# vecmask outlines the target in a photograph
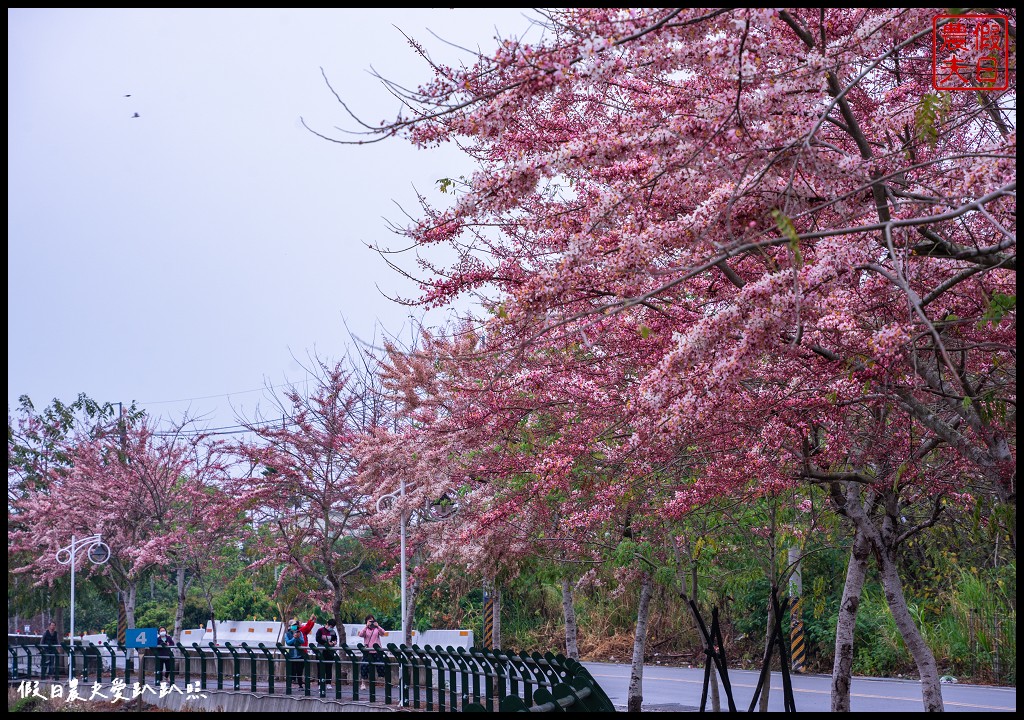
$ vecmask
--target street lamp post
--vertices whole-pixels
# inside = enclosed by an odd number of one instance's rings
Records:
[[[407,621],[407,562],[406,553],[407,525],[412,516],[403,505],[400,517],[400,565],[401,615],[403,638],[403,643],[408,644],[412,641]],[[455,511],[458,504],[447,494],[432,503],[428,503],[422,508],[412,510],[420,520],[441,520],[448,517]],[[396,501],[403,503],[407,488],[405,477],[400,480],[400,490],[385,494],[376,501],[377,512],[387,509]],[[415,489],[418,484],[414,481],[410,489]]]
[[[105,564],[109,560],[110,554],[110,548],[102,540],[100,534],[95,534],[84,538],[76,538],[73,534],[71,543],[57,551],[55,558],[62,565],[70,564],[71,574],[70,613],[70,630],[71,640],[69,658],[69,683],[72,678],[75,641],[75,584],[76,556],[80,550],[88,548],[87,558],[94,564],[99,565]]]
[[[407,597],[406,539],[406,514],[404,506],[401,511],[400,522],[400,584],[401,604],[402,642],[406,645],[409,641],[409,634],[406,627]],[[406,482],[403,476],[398,494],[391,493],[380,498],[377,502],[377,510],[380,511],[398,497],[400,502],[404,498],[406,487]]]

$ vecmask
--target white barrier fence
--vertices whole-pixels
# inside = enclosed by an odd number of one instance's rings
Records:
[[[284,623],[279,621],[217,621],[215,642],[213,622],[208,622],[206,628],[183,630],[178,641],[190,649],[195,642],[205,649],[212,641],[221,647],[227,641],[237,648],[244,641],[253,649],[261,642],[270,649],[280,642],[284,642]],[[433,630],[412,631],[411,644],[422,646],[430,645],[445,648],[449,646],[468,649],[473,646],[474,634],[472,630]],[[364,624],[344,624],[339,630],[339,639],[353,648],[363,640],[357,634]],[[402,634],[400,629],[383,632],[382,645],[389,643],[401,644]],[[316,632],[323,624],[315,624],[309,635],[308,642],[315,642]]]

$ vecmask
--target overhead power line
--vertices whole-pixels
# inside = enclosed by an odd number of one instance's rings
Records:
[[[176,400],[150,401],[139,401],[139,405],[146,405],[167,404],[185,402],[196,400],[212,399],[267,390],[295,385],[295,383],[282,383],[274,385],[266,386],[259,388],[248,390],[211,395],[180,399]]]

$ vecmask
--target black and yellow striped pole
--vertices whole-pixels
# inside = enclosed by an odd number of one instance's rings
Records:
[[[791,628],[790,632],[791,642],[791,665],[793,672],[799,673],[803,672],[806,659],[806,647],[804,631],[804,627],[802,621],[802,597],[797,597],[794,602],[791,612]]]
[[[483,595],[484,599],[484,618],[483,647],[487,649],[493,648],[493,643],[494,639],[493,635],[494,631],[493,622],[494,617],[493,612],[493,603],[494,601],[493,594],[487,586],[485,586]]]
[[[803,672],[806,659],[806,646],[804,630],[802,619],[802,581],[800,573],[800,553],[799,548],[789,547],[788,560],[793,569],[789,585],[790,604],[791,608],[790,614],[791,670],[797,674]]]

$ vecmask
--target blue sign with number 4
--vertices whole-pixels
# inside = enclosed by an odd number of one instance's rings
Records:
[[[126,647],[131,648],[143,648],[156,647],[157,643],[158,628],[128,628],[126,632]]]

